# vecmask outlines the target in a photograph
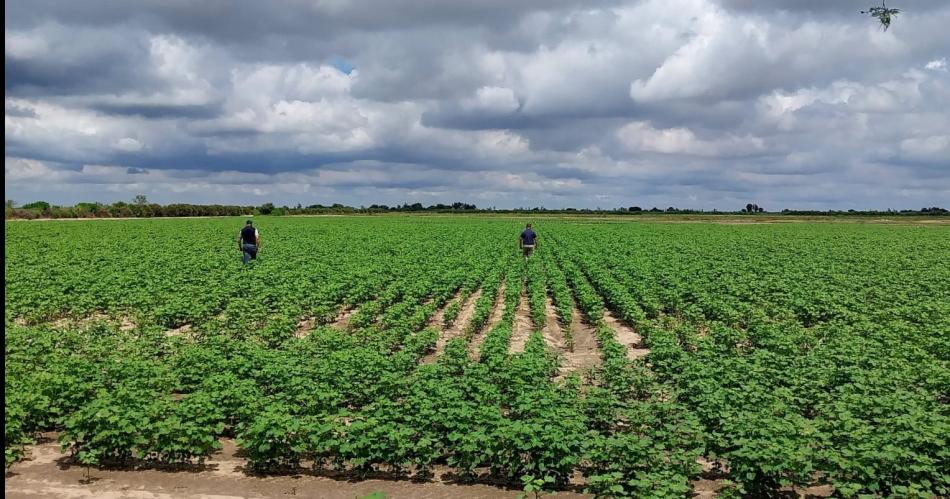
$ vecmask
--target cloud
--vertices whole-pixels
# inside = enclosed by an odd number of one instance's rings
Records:
[[[461,106],[466,111],[484,112],[490,114],[502,114],[514,112],[521,106],[512,89],[503,87],[483,86],[477,90],[474,96],[470,98],[463,99]]]
[[[5,190],[8,197],[111,201],[140,193],[162,202],[386,203],[471,201],[497,206],[626,206],[630,204],[730,209],[752,201],[767,207],[897,207],[935,205],[947,198],[950,115],[950,79],[946,62],[950,36],[944,26],[950,6],[943,0],[920,0],[908,5],[886,33],[859,13],[865,2],[710,0],[567,0],[491,1],[449,5],[435,0],[283,2],[279,7],[241,0],[222,10],[217,3],[88,1],[81,4],[17,0],[5,6]]]
[[[947,62],[946,58],[941,58],[930,61],[926,64],[925,68],[929,70],[936,71],[947,72],[948,70]]]
[[[691,129],[681,127],[664,129],[656,129],[643,122],[634,122],[626,125],[618,130],[617,134],[624,147],[631,151],[638,152],[650,152],[673,155],[712,156],[718,157],[739,156],[763,153],[766,150],[764,140],[750,135],[742,136],[728,135],[724,137],[712,139],[699,139]]]

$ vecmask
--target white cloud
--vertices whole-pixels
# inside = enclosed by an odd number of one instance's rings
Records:
[[[226,23],[196,4],[172,9],[133,3],[110,4],[108,13],[91,4],[77,10],[11,6],[5,35],[7,62],[5,113],[8,196],[22,198],[17,192],[126,199],[137,188],[160,200],[229,202],[228,195],[280,202],[411,202],[413,195],[436,202],[475,199],[512,205],[669,204],[729,208],[739,200],[840,207],[859,202],[880,206],[900,190],[908,201],[923,206],[946,190],[950,93],[945,53],[950,34],[943,26],[950,4],[930,0],[905,14],[886,33],[865,18],[818,1],[796,6],[729,0],[643,0],[621,3],[568,0],[487,1],[448,6],[432,1],[333,3],[244,4]],[[150,175],[128,175],[144,168]]]
[[[120,139],[114,143],[114,147],[119,150],[127,152],[136,152],[141,150],[145,147],[141,142],[133,138],[125,137]]]
[[[926,69],[935,71],[948,72],[947,60],[946,58],[940,58],[928,62],[925,67]]]
[[[901,151],[913,158],[933,159],[940,158],[946,160],[950,169],[950,135],[935,135],[933,136],[908,138],[901,141],[900,146]]]
[[[462,108],[468,111],[477,111],[500,114],[516,111],[520,105],[513,90],[509,88],[499,87],[484,86],[478,89],[474,97],[462,100]]]
[[[49,47],[47,42],[39,33],[33,32],[13,31],[5,29],[5,55],[17,59],[28,59],[44,55],[49,52]]]
[[[729,134],[715,139],[707,140],[698,138],[692,130],[680,127],[664,129],[655,129],[650,124],[643,122],[634,122],[626,125],[618,130],[617,135],[624,147],[633,152],[647,152],[676,155],[688,155],[718,157],[738,156],[759,153],[765,150],[764,141],[760,138],[749,135],[739,136]]]

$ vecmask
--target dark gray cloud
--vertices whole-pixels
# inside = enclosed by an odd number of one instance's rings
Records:
[[[874,0],[723,0],[718,0],[718,3],[727,8],[739,11],[749,11],[766,14],[785,13],[819,15],[840,18],[851,16],[856,12],[865,11],[870,7],[880,6],[879,2]],[[943,0],[891,0],[889,7],[893,8],[897,7],[908,13],[928,13],[946,9],[947,5]]]
[[[942,0],[893,1],[904,10],[887,33],[858,13],[868,2],[705,0],[546,0],[449,3],[435,0],[250,2],[108,1],[73,3],[19,0],[5,4],[5,188],[8,198],[61,201],[129,199],[139,192],[161,202],[344,202],[359,204],[470,200],[484,206],[686,206],[727,209],[753,201],[769,207],[914,207],[944,203],[950,196],[950,34],[945,30],[950,4]]]

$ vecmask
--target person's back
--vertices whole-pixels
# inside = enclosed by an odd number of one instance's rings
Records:
[[[240,232],[242,243],[247,244],[251,244],[256,245],[257,239],[257,230],[251,225],[246,225]]]
[[[536,246],[537,234],[533,230],[531,224],[527,224],[525,229],[520,236],[520,245],[523,251],[525,258],[529,257],[533,252]]]
[[[238,242],[239,250],[243,251],[243,261],[246,265],[251,260],[256,258],[258,252],[260,247],[260,237],[256,228],[252,226],[252,221],[248,220],[244,228],[243,227],[239,233]]]

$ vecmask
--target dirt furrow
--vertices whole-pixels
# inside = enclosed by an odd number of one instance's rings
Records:
[[[192,331],[192,324],[185,324],[179,327],[165,331],[165,335],[169,337],[185,335]]]
[[[438,469],[432,481],[395,480],[385,475],[355,481],[352,476],[325,474],[303,470],[294,474],[261,477],[246,473],[246,462],[231,439],[221,439],[223,449],[209,458],[204,469],[176,471],[142,469],[131,471],[124,469],[113,470],[91,468],[89,481],[85,479],[86,468],[68,463],[67,458],[54,438],[31,448],[32,457],[14,466],[5,476],[5,497],[19,499],[73,498],[140,499],[222,499],[292,497],[337,499],[363,497],[375,492],[390,497],[446,498],[465,497],[492,499],[511,498],[514,494],[512,490],[482,483],[461,485],[453,482],[451,470]],[[576,498],[587,497],[577,493],[559,492],[552,497]]]
[[[523,352],[528,339],[534,329],[530,316],[530,311],[528,299],[526,294],[522,293],[520,297],[518,307],[516,310],[513,324],[509,350],[510,353],[518,353]]]
[[[332,327],[344,330],[347,330],[349,327],[349,320],[356,310],[347,306],[343,306],[335,319],[331,324]]]
[[[499,324],[502,320],[504,309],[504,299],[506,288],[504,280],[500,285],[497,292],[492,312],[488,320],[486,325],[482,330],[475,333],[470,342],[469,347],[470,353],[473,359],[477,360],[480,354],[480,348],[486,337],[489,331]]]
[[[427,324],[428,327],[433,327],[441,330],[443,327],[443,322],[446,309],[458,300],[461,294],[461,289],[455,293],[453,297],[442,306],[436,312],[429,320]]]
[[[309,335],[314,328],[316,324],[316,319],[313,317],[309,317],[311,318],[301,319],[298,323],[297,328],[295,332],[295,337],[299,338],[303,338]]]
[[[557,317],[556,310],[554,306],[553,301],[550,296],[546,298],[545,309],[545,322],[541,332],[546,344],[550,348],[559,353],[565,353],[567,348],[563,332]]]
[[[596,365],[601,362],[595,328],[584,321],[582,312],[575,306],[572,312],[571,330],[574,341],[574,348],[564,352],[560,372],[561,377],[568,373],[581,370],[585,370]]]
[[[649,349],[642,347],[642,337],[630,326],[616,318],[609,310],[605,310],[604,315],[604,319],[608,327],[615,331],[617,341],[627,348],[627,357],[632,360],[644,357],[649,353]]]
[[[427,355],[422,359],[422,363],[426,364],[434,362],[443,352],[449,340],[463,335],[465,328],[469,323],[474,315],[475,305],[482,292],[481,288],[475,292],[471,294],[463,304],[456,319],[450,327],[443,331],[441,331],[436,344],[435,350]]]

